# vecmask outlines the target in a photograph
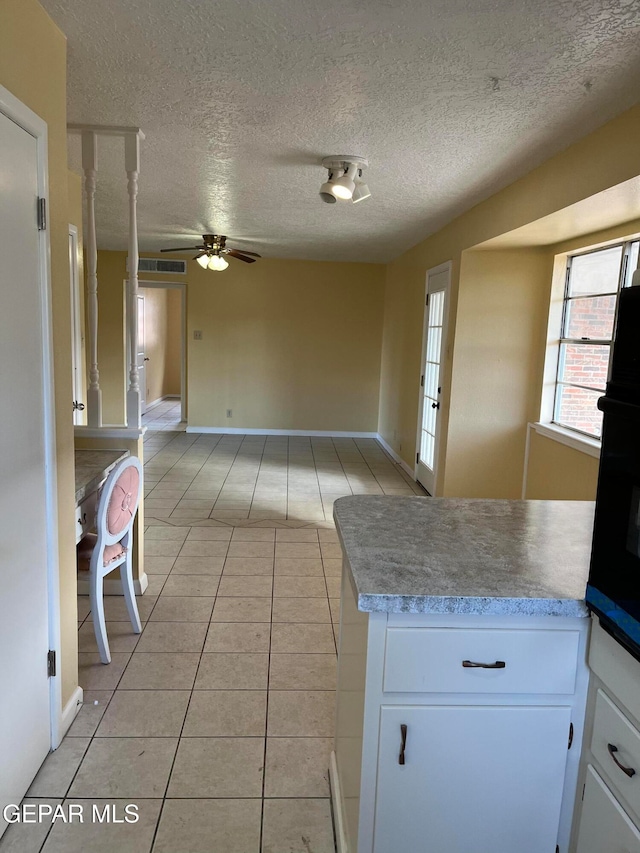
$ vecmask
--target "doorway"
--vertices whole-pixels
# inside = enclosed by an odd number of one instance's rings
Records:
[[[431,496],[435,495],[436,490],[438,454],[440,437],[442,386],[442,365],[443,355],[446,350],[446,339],[448,323],[448,311],[451,271],[451,263],[448,262],[428,271],[427,276],[425,303],[419,403],[416,462],[416,478]]]
[[[73,393],[73,425],[82,425],[86,424],[83,360],[83,346],[82,331],[83,325],[79,270],[79,259],[78,228],[69,224],[69,260],[72,332],[72,371]]]
[[[174,400],[180,402],[181,420],[186,421],[186,288],[184,284],[166,282],[139,281],[139,298],[143,300],[139,307],[139,334],[140,348],[139,363],[144,363],[146,411],[151,412],[162,403]]]
[[[4,568],[0,601],[0,675],[5,688],[0,693],[0,803],[19,803],[52,746],[58,746],[61,704],[60,677],[47,664],[54,661],[60,645],[55,431],[48,233],[46,226],[47,158],[47,124],[0,86],[0,183],[3,187],[0,206],[0,258],[8,287],[4,288],[0,327],[0,391],[8,404],[0,417],[0,464],[3,474],[3,487],[0,491],[0,530]],[[0,837],[8,825],[3,817],[0,821]]]

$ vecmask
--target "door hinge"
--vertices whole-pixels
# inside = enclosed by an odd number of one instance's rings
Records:
[[[47,673],[48,677],[56,677],[56,650],[49,650],[47,656]]]
[[[429,304],[429,294],[427,294],[426,299],[425,305],[426,303],[427,307]]]
[[[557,846],[556,844],[555,853],[560,853],[560,849],[558,844]]]
[[[569,735],[568,744],[568,750],[570,750],[572,746],[574,734],[574,730],[573,723],[570,723]]]
[[[46,198],[38,198],[37,207],[37,214],[38,230],[42,231],[46,230],[47,225],[46,202]]]
[[[424,387],[424,375],[422,375],[421,378],[421,383],[420,381],[421,387]]]
[[[417,452],[416,455],[416,462],[417,464],[420,460],[419,452]]]

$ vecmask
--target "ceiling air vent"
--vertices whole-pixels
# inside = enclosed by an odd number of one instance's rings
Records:
[[[186,261],[182,260],[168,259],[140,258],[138,268],[139,272],[145,272],[186,275]],[[127,260],[127,271],[128,269],[128,258]]]

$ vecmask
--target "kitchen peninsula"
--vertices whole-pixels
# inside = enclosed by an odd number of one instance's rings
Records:
[[[331,781],[339,853],[514,853],[567,853],[569,842],[588,685],[586,647],[590,620],[584,603],[593,523],[593,503],[583,502],[519,501],[356,496],[336,500],[334,513],[344,555],[335,750],[331,762]]]

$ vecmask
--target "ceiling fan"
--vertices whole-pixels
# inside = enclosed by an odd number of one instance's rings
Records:
[[[160,252],[185,252],[192,248],[199,253],[193,258],[204,268],[221,271],[228,267],[228,261],[222,256],[227,255],[233,258],[249,263],[253,263],[262,256],[254,252],[226,247],[226,236],[211,234],[202,235],[203,244],[192,247],[161,249]]]

